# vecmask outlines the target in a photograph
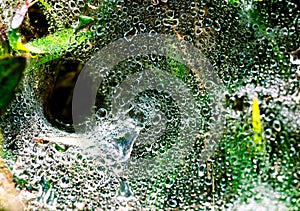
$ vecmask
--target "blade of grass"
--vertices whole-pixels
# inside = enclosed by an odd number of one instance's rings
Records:
[[[257,152],[262,153],[264,150],[264,146],[262,138],[262,126],[260,116],[260,110],[258,100],[256,96],[253,100],[252,115],[252,127],[254,135],[253,134],[253,139]]]

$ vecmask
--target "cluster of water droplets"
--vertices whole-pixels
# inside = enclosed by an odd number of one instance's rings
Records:
[[[137,169],[139,159],[148,159],[163,154],[175,144],[173,138],[177,133],[180,112],[177,106],[168,98],[154,92],[144,93],[135,99],[127,113],[121,112],[112,117],[108,105],[112,102],[111,89],[121,84],[122,74],[131,74],[120,65],[112,76],[113,80],[104,81],[104,87],[100,89],[98,96],[107,96],[97,109],[94,119],[97,123],[89,129],[96,131],[81,136],[65,132],[51,125],[45,117],[43,108],[48,103],[43,101],[43,95],[53,87],[55,72],[51,71],[51,62],[28,72],[18,95],[6,114],[1,119],[1,125],[4,135],[4,148],[7,154],[6,160],[19,182],[18,188],[26,191],[29,209],[37,210],[44,209],[100,209],[117,210],[123,208],[138,210],[142,208],[153,209],[181,208],[186,210],[249,208],[251,203],[258,207],[257,201],[262,201],[263,206],[267,206],[265,198],[269,199],[277,193],[284,193],[275,198],[274,207],[284,210],[286,205],[291,210],[296,210],[299,203],[297,196],[300,182],[299,165],[299,67],[291,62],[287,49],[296,50],[299,46],[299,6],[296,1],[276,1],[272,7],[268,1],[258,1],[248,5],[244,13],[239,12],[243,4],[233,4],[217,1],[104,1],[100,4],[96,1],[51,1],[51,11],[46,14],[50,24],[49,30],[53,31],[65,27],[76,27],[79,23],[79,15],[88,15],[95,20],[84,29],[91,32],[82,44],[63,53],[66,58],[87,62],[93,54],[106,45],[122,37],[141,33],[173,35],[192,44],[201,50],[209,59],[228,90],[226,94],[227,106],[223,111],[226,117],[223,140],[213,156],[203,162],[202,151],[207,148],[206,140],[210,139],[209,113],[210,105],[205,99],[204,87],[198,86],[189,74],[180,77],[191,86],[196,86],[193,96],[205,105],[200,111],[201,115],[199,133],[190,151],[183,158],[185,162],[172,163],[172,168],[162,170],[160,163],[148,162],[148,168]],[[259,99],[268,161],[264,165],[257,159],[249,159],[247,148],[243,146],[252,139],[251,118],[252,101],[256,95]],[[82,143],[85,139],[94,140],[94,144],[83,147],[53,142],[37,143],[35,137],[67,137]],[[146,55],[133,62],[127,61],[125,67],[142,71],[141,60],[156,64],[160,68],[170,69],[163,58]],[[8,24],[17,6],[12,0],[10,4],[1,4],[1,16]],[[259,195],[266,188],[258,189],[260,180],[264,183],[269,183],[265,196]],[[158,139],[162,125],[166,126],[166,135]],[[231,146],[236,146],[235,152],[228,150]],[[250,14],[251,11],[259,11],[260,15]],[[163,118],[161,107],[166,111]],[[236,169],[241,169],[247,174],[243,174]]]

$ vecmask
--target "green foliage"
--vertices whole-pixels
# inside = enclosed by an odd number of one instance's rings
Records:
[[[60,152],[66,152],[66,151],[68,148],[68,146],[57,144],[55,144],[55,149]]]
[[[15,90],[17,86],[22,78],[26,65],[26,58],[22,57],[9,57],[0,60],[0,94],[1,98],[0,103],[0,114],[2,114],[7,106],[9,105],[13,98],[15,93]]]
[[[247,188],[263,177],[270,177],[269,184],[286,191],[285,195],[290,197],[290,201],[298,208],[300,203],[299,196],[299,183],[293,175],[290,169],[295,168],[297,157],[291,158],[292,153],[285,153],[291,156],[283,156],[277,159],[279,164],[281,161],[281,169],[277,170],[273,167],[272,158],[267,156],[272,152],[264,153],[269,149],[276,150],[276,148],[280,149],[278,156],[289,149],[289,142],[284,149],[283,143],[275,140],[270,143],[270,141],[264,140],[260,112],[266,114],[264,108],[259,107],[257,99],[253,99],[252,121],[248,119],[231,119],[233,132],[224,135],[220,145],[221,150],[216,153],[215,165],[212,171],[224,173],[219,177],[230,178],[220,186],[226,186],[226,193],[232,192],[238,197],[247,197],[240,192],[248,192]],[[27,70],[35,69],[42,64],[60,57],[65,53],[71,51],[87,41],[92,33],[88,29],[92,23],[105,26],[105,22],[109,20],[111,12],[109,9],[115,3],[111,2],[107,5],[102,7],[101,18],[97,16],[91,15],[91,17],[82,15],[78,17],[79,24],[74,29],[70,28],[62,28],[54,33],[32,41],[23,45],[19,30],[12,30],[8,37],[10,46],[15,52],[9,52],[9,48],[4,44],[0,45],[0,55],[4,55],[24,52],[32,52],[31,56],[38,59],[31,59],[30,66]],[[251,39],[255,40],[264,39],[260,43],[265,42],[270,45],[262,47],[265,48],[270,47],[269,51],[273,51],[272,58],[278,61],[284,60],[284,54],[280,48],[280,41],[277,28],[271,25],[271,21],[265,21],[269,16],[265,16],[260,10],[258,6],[262,6],[267,1],[253,0],[227,0],[241,16],[235,18],[244,17],[241,22],[246,22],[252,30],[251,33]],[[0,115],[13,98],[16,88],[22,77],[26,64],[26,59],[22,57],[9,57],[0,60],[0,81],[1,85],[0,92],[2,95],[0,102]],[[148,196],[150,205],[151,197],[160,198],[159,204],[164,198],[163,191],[168,191],[180,182],[182,172],[187,175],[191,172],[192,176],[197,176],[191,167],[194,161],[188,161],[186,165],[181,168],[180,174],[177,172],[172,172],[164,177],[160,180],[149,181],[149,186],[152,186],[152,193]],[[168,59],[168,65],[166,69],[170,71],[174,76],[183,80],[192,76],[192,71],[180,63],[172,59]],[[47,194],[51,192],[51,181],[44,176],[42,177],[42,194],[39,198],[39,200],[43,199]],[[26,189],[27,181],[18,178],[14,178],[19,187]],[[68,147],[59,144],[55,144],[55,149],[60,152],[67,152]],[[243,85],[233,80],[229,82],[236,85],[229,84],[227,88],[232,89]],[[47,11],[51,9],[51,5],[42,0],[39,1]],[[206,162],[205,170],[208,175],[209,172],[209,166]],[[167,151],[170,147],[166,145],[160,149]],[[78,164],[73,168],[77,171],[82,167]],[[283,177],[286,178],[284,183],[276,180]],[[123,139],[120,142],[123,146],[127,140]],[[125,183],[121,188],[127,189]],[[172,137],[172,141],[176,143],[176,139]],[[105,27],[98,30],[104,31]],[[248,114],[243,113],[243,118]],[[274,171],[272,174],[266,171]],[[280,143],[277,148],[276,142]],[[198,99],[201,102],[206,100]],[[0,145],[2,145],[1,138],[0,139]],[[217,179],[213,185],[217,184]],[[242,68],[251,68],[242,66]],[[79,53],[83,49],[79,49]],[[244,74],[248,77],[252,76]],[[247,49],[251,51],[254,49]],[[240,111],[244,112],[242,108]]]
[[[73,29],[71,28],[66,28],[61,30],[42,38],[33,41],[29,43],[23,45],[34,53],[58,53],[66,50],[71,46],[74,48],[83,41],[85,37],[83,33],[80,33],[78,37],[77,36],[75,41],[75,37],[73,34]]]
[[[76,26],[75,31],[76,32],[81,29],[84,28],[88,27],[88,25],[92,23],[94,20],[93,18],[86,16],[80,16],[78,17],[79,21],[79,24]]]
[[[28,186],[28,181],[27,181],[24,179],[18,178],[18,177],[14,175],[13,178],[14,181],[16,185],[23,189],[26,188],[27,184]]]

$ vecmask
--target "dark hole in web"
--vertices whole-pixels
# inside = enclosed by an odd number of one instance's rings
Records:
[[[53,85],[51,89],[47,91],[44,102],[44,112],[46,117],[51,124],[56,127],[63,130],[70,132],[74,132],[72,117],[72,103],[73,91],[79,74],[83,67],[83,64],[78,61],[69,61],[59,60],[51,65],[51,71],[56,71],[56,76],[53,82]]]

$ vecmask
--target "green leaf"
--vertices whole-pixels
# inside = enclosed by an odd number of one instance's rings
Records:
[[[8,43],[3,42],[2,44],[0,41],[0,56],[7,55],[9,52],[9,48]]]
[[[80,23],[76,26],[75,31],[76,32],[81,29],[84,28],[88,27],[89,23],[90,24],[95,20],[91,17],[85,16],[79,16],[78,18],[79,22]]]
[[[74,35],[74,30],[71,28],[66,28],[61,30],[42,38],[33,41],[28,43],[24,44],[24,46],[34,53],[58,53],[66,50],[70,47],[74,47],[83,42],[86,35],[85,33],[81,33],[77,35]]]
[[[5,58],[0,60],[0,97],[1,95],[0,102],[0,114],[2,114],[13,98],[15,93],[15,89],[19,83],[22,78],[24,69],[25,69],[26,65],[26,58],[22,57],[13,57],[9,58]]]

